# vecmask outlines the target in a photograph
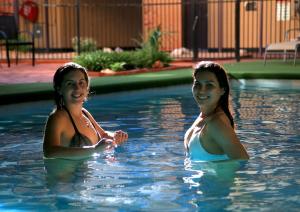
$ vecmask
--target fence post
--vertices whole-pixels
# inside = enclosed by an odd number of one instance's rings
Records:
[[[76,20],[77,24],[76,22],[77,26],[77,52],[79,56],[81,51],[80,44],[80,39],[81,41],[80,36],[80,0],[77,0],[76,3],[76,13],[77,15]]]
[[[193,55],[193,59],[195,62],[198,58],[198,45],[197,38],[198,34],[197,31],[198,15],[196,15],[196,4],[195,0],[193,0],[191,6],[192,15],[193,19],[192,32],[192,41]]]
[[[264,10],[263,5],[264,5],[262,0],[260,0],[260,26],[259,41],[259,52],[260,56],[262,56],[263,36],[263,12]]]
[[[49,4],[48,0],[44,0],[45,8],[44,6],[45,16],[45,29],[46,33],[45,31],[46,41],[46,51],[49,52],[50,48],[50,39],[49,24]]]
[[[240,60],[240,0],[236,0],[235,3],[235,57],[237,62],[241,61]]]
[[[13,3],[13,8],[14,12],[13,10],[14,15],[18,28],[19,31],[19,12],[18,14],[19,8],[19,0],[14,0]]]
[[[224,16],[223,9],[223,0],[218,0],[218,10],[217,8],[218,14],[218,23],[219,21],[218,28],[218,49],[219,53],[222,53],[223,43],[223,24],[222,24]]]

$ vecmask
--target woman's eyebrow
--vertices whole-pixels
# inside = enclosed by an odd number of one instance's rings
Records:
[[[63,81],[68,82],[73,82],[78,80],[68,79]],[[85,81],[85,78],[82,78],[77,81]]]
[[[73,82],[73,80],[69,79],[65,80],[63,81],[65,82]]]
[[[196,80],[196,79],[193,81],[198,82],[206,82],[207,84],[207,82],[211,83],[215,83],[215,81],[211,80]]]

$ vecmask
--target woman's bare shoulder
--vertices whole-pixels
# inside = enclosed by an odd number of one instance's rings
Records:
[[[225,113],[220,113],[215,116],[211,117],[207,122],[207,126],[208,130],[216,132],[217,131],[219,131],[223,129],[232,128],[230,124],[230,122]]]
[[[234,130],[231,125],[229,120],[226,115],[227,114],[222,114],[218,116],[212,118],[207,126],[207,131],[211,139],[215,140],[218,144],[222,146],[227,145],[230,143],[232,143],[232,141],[237,140],[237,137]]]
[[[55,110],[51,112],[48,118],[47,122],[50,123],[62,123],[66,121],[68,117],[67,118],[67,113],[65,111],[61,110]]]
[[[93,116],[87,109],[83,108],[82,109],[83,111],[94,124],[97,123],[97,122]]]
[[[185,139],[187,136],[188,138],[191,133],[199,123],[200,118],[201,119],[199,115],[194,121],[190,128],[189,127],[185,134]]]

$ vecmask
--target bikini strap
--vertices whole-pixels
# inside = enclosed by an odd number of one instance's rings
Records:
[[[64,106],[62,107],[65,109],[69,116],[71,120],[73,126],[76,133],[76,134],[80,134],[73,119],[68,109]]]
[[[102,138],[101,137],[93,122],[91,121],[87,113],[83,110],[82,109],[83,114],[87,117],[93,126],[96,131],[97,135],[98,135],[98,139]]]

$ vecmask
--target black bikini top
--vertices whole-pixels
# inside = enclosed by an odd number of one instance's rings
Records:
[[[70,143],[70,147],[78,147],[89,146],[93,145],[93,144],[90,139],[86,136],[80,133],[76,126],[76,125],[69,111],[65,106],[64,108],[67,112],[69,116],[75,131],[75,134],[72,139]],[[98,131],[96,130],[97,132],[98,140],[100,140],[101,136],[100,136]],[[89,118],[85,111],[82,111],[85,116],[89,119]],[[91,122],[94,127],[95,128],[94,124]]]

